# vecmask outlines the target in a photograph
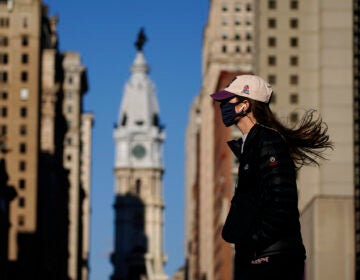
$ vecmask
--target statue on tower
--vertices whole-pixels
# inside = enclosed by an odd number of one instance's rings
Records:
[[[138,51],[142,51],[144,45],[147,40],[147,38],[144,31],[144,28],[141,28],[138,34],[138,36],[137,40],[134,44],[136,47]]]

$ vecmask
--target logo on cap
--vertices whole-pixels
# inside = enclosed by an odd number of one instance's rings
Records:
[[[250,86],[246,85],[242,88],[244,89],[240,92],[244,93],[249,94],[249,87]]]

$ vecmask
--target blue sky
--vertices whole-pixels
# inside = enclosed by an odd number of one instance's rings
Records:
[[[136,53],[134,45],[139,28],[144,27],[148,40],[144,48],[144,54],[151,69],[150,77],[157,87],[157,95],[160,107],[160,118],[165,127],[167,137],[164,146],[164,157],[165,171],[163,183],[166,207],[165,212],[165,253],[169,256],[165,271],[170,277],[184,262],[184,174],[185,134],[190,106],[195,96],[199,93],[201,86],[201,54],[203,30],[208,16],[208,0],[184,0],[180,1],[158,0],[139,0],[125,1],[121,0],[99,1],[76,1],[48,0],[50,15],[59,15],[58,32],[61,51],[78,51],[88,72],[89,90],[85,98],[85,110],[94,113],[95,119],[93,134],[92,197],[90,275],[91,280],[109,279],[113,270],[109,257],[113,247],[114,223],[114,212],[112,207],[114,200],[114,184],[113,171],[114,157],[113,126],[117,119],[124,85],[130,76],[129,70]]]

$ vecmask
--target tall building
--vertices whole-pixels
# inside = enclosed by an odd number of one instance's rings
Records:
[[[353,106],[358,98],[358,65],[354,67],[353,61],[358,55],[358,47],[353,48],[352,41],[356,42],[356,32],[358,25],[358,5],[352,1],[283,1],[215,0],[210,3],[209,16],[203,39],[203,86],[191,109],[187,138],[187,157],[186,202],[190,217],[186,217],[186,243],[187,271],[190,279],[227,279],[225,275],[232,267],[225,267],[217,252],[226,252],[231,245],[219,242],[218,232],[221,228],[228,210],[233,186],[231,178],[235,175],[237,163],[221,145],[226,145],[226,139],[240,137],[238,130],[221,128],[220,115],[209,94],[223,88],[232,77],[239,74],[257,74],[273,84],[275,93],[270,107],[285,124],[292,125],[298,121],[304,109],[317,109],[328,126],[329,134],[335,145],[334,151],[328,151],[328,161],[321,161],[320,167],[303,167],[298,174],[299,204],[304,242],[307,249],[306,279],[355,279],[355,246],[354,175],[358,178],[353,155],[358,158],[358,151],[354,153],[354,115]],[[227,254],[226,260],[231,262],[231,256]]]
[[[131,76],[125,87],[120,108],[119,118],[114,132],[115,150],[115,165],[114,169],[115,181],[115,246],[112,261],[114,268],[114,272],[111,279],[116,280],[144,279],[151,280],[164,280],[168,279],[163,270],[163,266],[166,260],[163,250],[163,227],[164,223],[163,216],[164,204],[162,182],[162,178],[164,170],[162,145],[165,138],[163,127],[160,123],[159,108],[154,85],[148,75],[150,71],[142,50],[146,38],[142,30],[136,43],[137,53],[131,68]]]
[[[57,17],[48,17],[48,8],[39,0],[25,0],[13,1],[0,1],[0,133],[4,139],[8,152],[3,156],[6,161],[9,177],[9,184],[16,188],[17,198],[10,204],[9,215],[10,224],[8,258],[9,262],[8,279],[87,279],[88,263],[88,243],[89,222],[90,170],[92,117],[84,113],[82,103],[84,94],[87,90],[86,68],[81,64],[79,54],[71,52],[60,53],[58,49]]]

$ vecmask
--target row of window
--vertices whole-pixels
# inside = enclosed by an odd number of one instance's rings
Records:
[[[234,21],[234,25],[236,26],[240,26],[242,21],[238,18],[237,17]],[[223,18],[222,20],[222,24],[223,26],[227,26],[229,23],[227,18]],[[251,25],[251,21],[250,19],[246,19],[245,21],[245,25],[249,26]]]
[[[0,64],[8,64],[9,62],[9,55],[6,53],[0,53]],[[29,58],[28,54],[22,54],[21,57],[21,63],[24,64],[28,64],[29,62]]]
[[[21,90],[20,88],[20,93],[19,95],[21,100],[27,100],[29,97],[29,90],[26,88],[22,88]],[[7,100],[9,95],[8,94],[7,90],[5,89],[1,90],[0,91],[0,101],[3,100]]]
[[[8,81],[8,72],[6,71],[0,71],[0,82],[5,83],[9,82]],[[21,71],[20,76],[20,81],[23,82],[27,82],[29,78],[28,72],[26,71]]]
[[[6,28],[10,26],[10,19],[7,17],[0,17],[0,28]],[[22,26],[23,28],[27,28],[29,25],[28,19],[27,17],[23,17],[22,22]]]
[[[8,108],[4,106],[3,106],[1,107],[0,108],[0,113],[1,117],[5,118],[6,117],[8,116]],[[20,108],[20,117],[25,118],[27,117],[28,113],[27,108],[23,106],[23,107]]]
[[[289,45],[292,47],[298,47],[299,43],[299,41],[298,37],[293,37],[289,38]],[[268,40],[268,46],[271,47],[276,47],[277,43],[277,39],[274,37],[269,37]]]
[[[298,85],[299,83],[299,76],[296,74],[291,74],[289,77],[289,84],[292,85]],[[270,74],[269,76],[268,74],[268,79],[267,79],[270,84],[275,85],[277,82],[277,76],[272,74]]]
[[[289,5],[289,9],[294,10],[298,10],[299,8],[299,4],[298,0],[290,0]],[[268,0],[268,9],[273,10],[277,8],[277,1],[275,0]],[[225,3],[223,3],[221,8],[223,12],[225,12],[229,11],[229,8],[227,4]],[[241,5],[240,3],[236,3],[235,6],[235,11],[237,12],[241,11]],[[247,3],[245,8],[248,12],[252,11],[252,5],[249,3]]]
[[[247,41],[251,41],[252,40],[252,36],[251,33],[246,33],[245,38]],[[241,40],[241,35],[239,34],[235,34],[234,36],[234,40],[239,41]],[[228,35],[225,33],[222,34],[222,39],[225,40],[229,39],[228,38]]]
[[[19,134],[20,136],[24,136],[27,135],[27,126],[25,125],[20,125],[19,128]],[[0,128],[0,135],[7,135],[7,126],[5,125],[1,125]]]
[[[241,5],[240,3],[236,3],[234,8],[236,12],[240,12],[242,9]],[[223,3],[221,8],[223,12],[225,12],[229,11],[229,8],[227,4],[225,3]],[[250,12],[251,10],[252,12],[252,5],[249,3],[248,2],[245,6],[246,11]]]
[[[7,47],[9,45],[9,41],[7,36],[3,35],[0,35],[0,47]],[[23,47],[29,46],[29,36],[27,35],[22,35],[21,38],[21,46],[25,46]]]
[[[299,46],[299,41],[298,37],[292,37],[290,38],[289,39],[289,46],[295,48]],[[276,47],[277,43],[277,41],[275,37],[269,37],[268,40],[268,46],[271,47]],[[236,41],[240,41],[241,40],[241,36],[238,34],[237,33],[234,37],[234,38]],[[251,41],[252,39],[251,34],[248,33],[245,38],[247,41]],[[223,44],[222,51],[224,53],[228,52],[227,51],[227,47],[224,45]],[[221,36],[223,40],[227,40],[228,38],[226,34],[225,33]]]
[[[293,18],[289,19],[289,27],[293,29],[297,29],[299,26],[299,22],[297,18]],[[269,28],[273,29],[277,27],[277,19],[275,18],[269,18],[268,21],[268,28]]]
[[[298,66],[299,61],[298,56],[290,56],[289,59],[289,65],[292,66]],[[268,65],[271,66],[276,66],[277,64],[277,57],[275,56],[268,56]]]
[[[250,46],[246,46],[245,50],[244,51],[244,52],[249,53],[253,52],[252,51],[252,47]],[[235,50],[234,48],[235,53],[241,53],[242,51],[240,46],[235,46]],[[228,51],[228,47],[225,45],[223,45],[222,48],[222,53],[227,53]]]
[[[299,103],[299,97],[298,93],[291,93],[289,96],[289,103],[295,105]],[[273,104],[277,102],[277,97],[276,93],[273,93],[271,99],[271,103]]]
[[[298,10],[299,6],[299,4],[298,0],[290,0],[289,7],[292,10]],[[277,1],[275,0],[268,0],[268,9],[273,10],[277,8]]]

